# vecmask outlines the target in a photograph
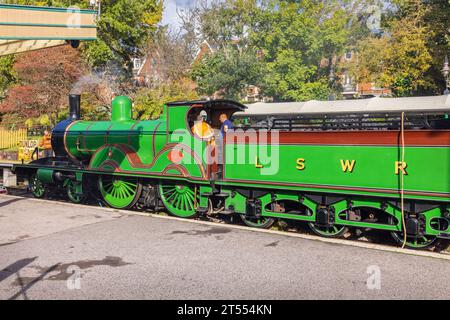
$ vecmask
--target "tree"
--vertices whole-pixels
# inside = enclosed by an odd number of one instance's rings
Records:
[[[102,9],[101,16],[97,24],[98,28],[98,40],[84,43],[82,48],[84,57],[90,67],[105,72],[109,73],[121,83],[125,81],[129,81],[132,75],[132,58],[141,55],[142,51],[150,37],[156,29],[157,23],[161,20],[163,5],[163,0],[102,0],[101,5]],[[6,3],[15,3],[29,5],[65,7],[76,6],[80,8],[86,8],[90,2],[85,0],[6,0]]]
[[[190,68],[195,54],[189,41],[190,39],[186,37],[184,33],[174,31],[167,26],[160,26],[150,41],[147,48],[147,58],[155,59],[151,62],[158,65],[155,66],[158,71],[158,77],[157,82],[166,81],[171,82],[181,78],[185,78]]]
[[[156,29],[156,24],[160,21],[162,13],[163,2],[159,0],[103,0],[101,18],[98,22],[98,32],[99,40],[91,43],[86,43],[85,56],[90,66],[96,68],[106,66],[108,61],[112,59],[117,59],[119,63],[129,75],[131,74],[132,66],[131,62],[132,58],[139,55],[146,44],[150,36]]]
[[[34,118],[33,123],[39,123],[44,114],[48,115],[48,121],[53,124],[67,115],[67,95],[72,90],[82,93],[82,112],[85,119],[98,120],[106,118],[112,96],[119,94],[132,94],[134,90],[132,75],[132,58],[139,56],[152,36],[161,17],[163,2],[159,0],[103,0],[101,17],[98,22],[98,40],[82,43],[81,52],[67,47],[51,48],[20,55],[12,70],[13,60],[0,59],[0,99],[6,88],[10,86],[7,97],[0,105],[0,111],[3,121],[20,122],[27,118]],[[66,7],[74,6],[86,9],[90,2],[83,0],[6,0],[6,2],[27,5]],[[10,84],[18,81],[18,85],[11,88]],[[18,74],[18,80],[15,81],[14,72]]]
[[[424,90],[435,88],[435,84],[429,73],[433,58],[427,44],[433,35],[432,30],[424,22],[424,18],[429,9],[419,0],[408,0],[408,5],[387,22],[387,31],[380,36],[373,36],[363,40],[358,45],[359,56],[353,67],[354,72],[360,81],[374,82],[381,86],[390,88],[395,96],[405,96],[417,94]]]
[[[427,42],[426,45],[432,58],[431,65],[426,74],[429,80],[433,84],[429,87],[433,90],[425,90],[420,94],[441,94],[445,88],[444,81],[441,71],[445,55],[450,54],[450,2],[447,0],[423,0],[423,5],[428,9],[424,12],[423,23],[431,32],[427,38]]]
[[[0,102],[4,97],[7,89],[13,84],[17,81],[17,77],[15,71],[14,73],[13,67],[15,60],[14,56],[10,55],[5,57],[0,57]]]
[[[258,57],[257,51],[252,48],[247,48],[243,50],[239,50],[235,45],[230,45],[225,48],[205,57],[200,63],[194,65],[191,76],[197,84],[199,93],[211,96],[216,92],[220,90],[220,95],[226,98],[240,100],[245,89],[250,85],[257,85],[262,77],[263,66]]]
[[[51,124],[55,124],[59,112],[62,108],[66,109],[68,95],[74,84],[77,80],[86,70],[83,66],[83,62],[79,52],[67,46],[62,46],[21,54],[17,56],[14,69],[20,82],[21,83],[9,89],[7,96],[0,104],[0,113],[7,113],[16,115],[15,119],[19,121],[29,118],[38,118],[44,115],[48,116]]]
[[[163,105],[168,102],[177,101],[196,100],[198,96],[190,80],[185,78],[186,79],[179,79],[176,81],[163,83],[158,86],[151,88],[142,88],[135,93],[134,100],[134,117],[141,120],[158,118],[162,111]]]
[[[222,2],[218,1],[210,3],[205,1],[198,7],[183,13],[181,17],[183,22],[182,26],[187,36],[195,41],[197,48],[204,39],[215,48],[213,52],[204,57],[202,61],[197,61],[192,67],[191,78],[197,82],[199,94],[211,96],[218,91],[222,97],[240,100],[243,92],[250,85],[258,85],[262,77],[262,63],[257,49],[250,44],[249,32],[254,26],[256,13],[258,8],[256,0],[227,0]]]
[[[279,52],[274,60],[267,63],[267,66],[263,84],[263,88],[266,95],[272,96],[275,100],[288,101],[305,101],[315,99],[322,100],[327,99],[330,92],[328,85],[328,77],[324,74],[320,74],[318,66],[305,64],[302,60],[303,57],[301,52],[290,49],[284,49]]]
[[[276,100],[286,101],[316,99],[326,99],[331,92],[336,90],[336,58],[362,34],[358,21],[361,1],[334,0],[326,1],[306,0],[302,1],[282,0],[265,0],[261,1],[243,0],[227,0],[197,9],[196,13],[198,29],[201,37],[217,47],[214,53],[193,69],[193,77],[198,82],[200,92],[208,94],[217,91],[223,92],[226,97],[238,98],[247,85],[261,86],[265,95],[271,96]]]
[[[286,0],[268,0],[263,8],[258,29],[253,33],[256,44],[263,49],[265,59],[268,66],[263,88],[265,92],[278,100],[290,101],[294,100],[327,99],[330,93],[334,95],[340,92],[340,78],[336,76],[341,72],[340,58],[346,50],[352,49],[356,42],[367,35],[369,30],[364,22],[367,18],[366,10],[370,7],[372,1],[368,0],[349,1],[345,0],[325,0],[321,1],[311,0],[300,1]]]

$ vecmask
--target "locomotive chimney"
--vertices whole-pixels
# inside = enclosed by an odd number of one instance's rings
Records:
[[[69,97],[69,120],[75,121],[80,119],[80,105],[81,95],[79,94],[70,94]]]

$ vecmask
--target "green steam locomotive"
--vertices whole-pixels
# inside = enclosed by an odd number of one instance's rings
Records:
[[[343,237],[350,228],[387,230],[399,244],[416,249],[443,246],[450,238],[450,120],[448,116],[450,96],[414,98],[376,98],[363,100],[275,104],[270,103],[247,106],[228,100],[195,101],[167,103],[159,120],[132,120],[132,102],[128,97],[120,96],[113,99],[111,121],[84,122],[80,116],[80,95],[70,95],[70,117],[56,126],[52,133],[52,145],[56,156],[14,166],[14,172],[27,178],[33,195],[41,199],[50,187],[63,188],[72,202],[81,202],[88,196],[97,197],[111,208],[160,210],[164,208],[172,215],[187,218],[199,216],[239,216],[247,226],[269,229],[277,219],[305,222],[316,234],[326,237]],[[194,135],[192,127],[201,114],[216,133],[212,138]],[[235,120],[235,129],[221,135],[219,117],[223,114]]]

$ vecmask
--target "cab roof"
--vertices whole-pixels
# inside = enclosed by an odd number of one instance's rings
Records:
[[[222,99],[218,99],[216,100],[203,100],[183,101],[179,101],[167,103],[167,106],[187,106],[207,108],[218,109],[234,109],[237,111],[244,111],[248,108],[246,106],[238,102],[232,100]]]

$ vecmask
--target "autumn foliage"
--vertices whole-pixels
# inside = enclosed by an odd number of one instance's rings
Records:
[[[0,104],[0,114],[15,114],[18,119],[35,118],[39,117],[45,114],[47,114],[53,124],[56,120],[58,112],[65,108],[68,104],[67,97],[73,86],[81,76],[87,72],[82,59],[78,50],[73,49],[69,46],[63,46],[30,52],[18,55],[14,67],[19,79],[20,84],[12,87],[7,93],[6,98]]]

